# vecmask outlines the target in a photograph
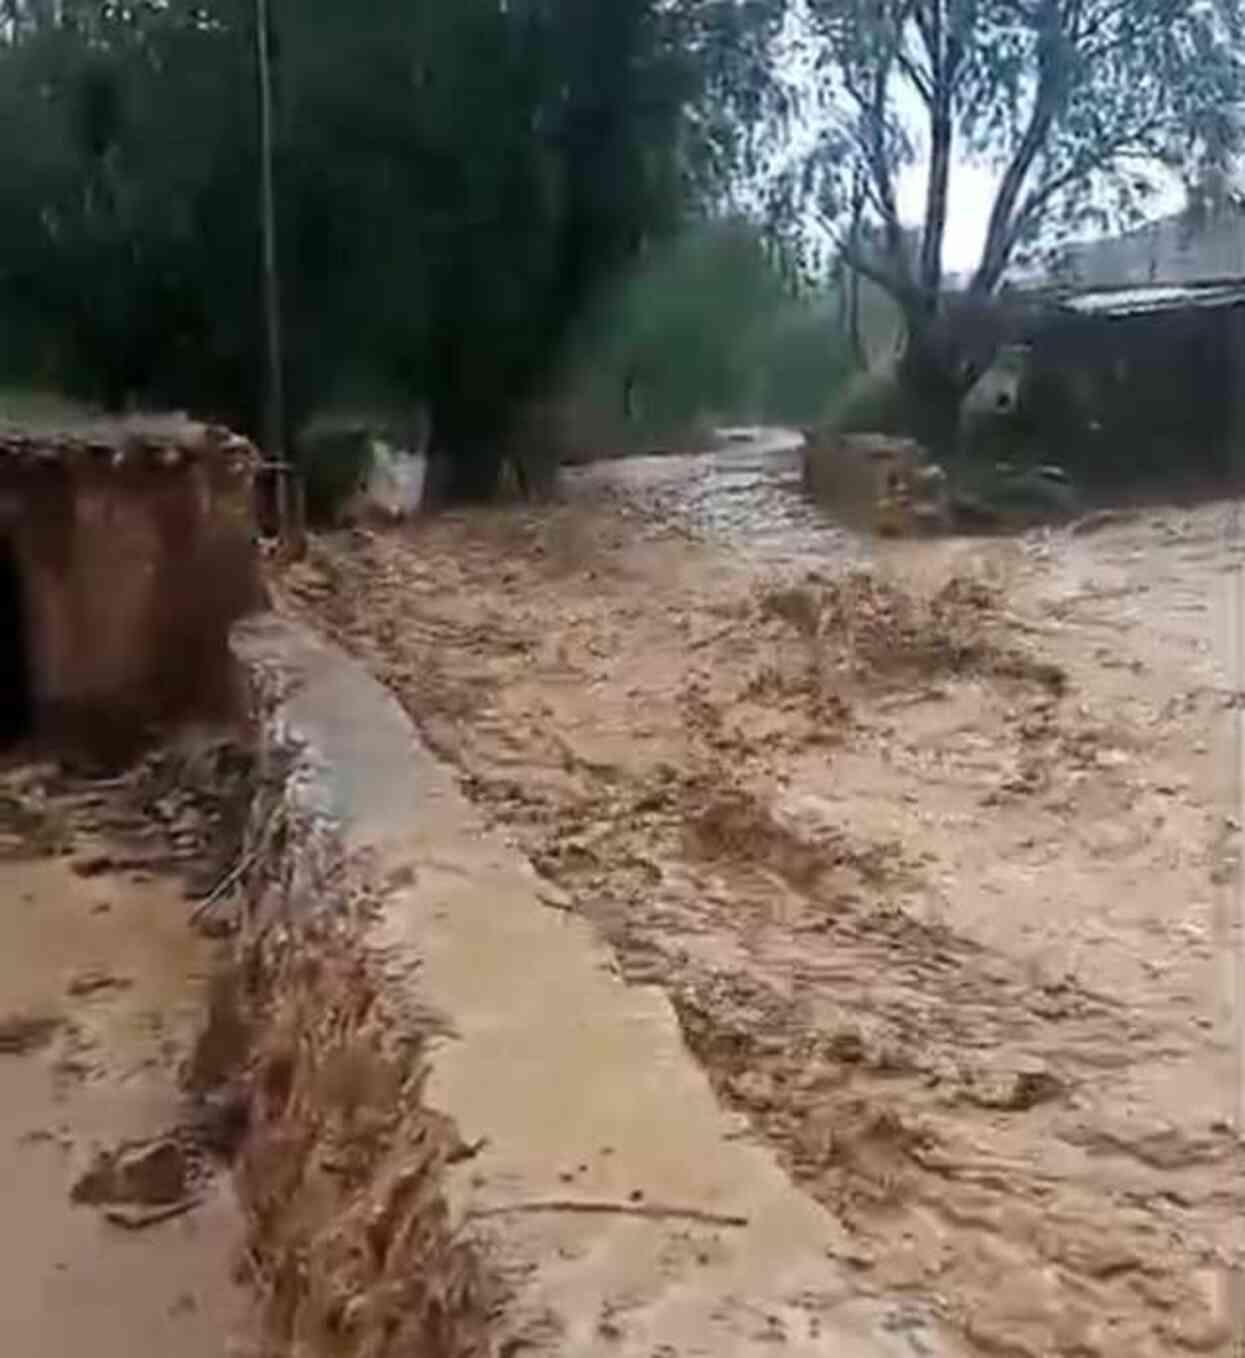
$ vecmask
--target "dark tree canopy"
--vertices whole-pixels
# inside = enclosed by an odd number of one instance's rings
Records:
[[[670,234],[705,199],[731,152],[731,133],[702,115],[711,51],[724,50],[721,18],[734,6],[685,0],[457,0],[452,4],[273,0],[275,173],[292,425],[337,392],[364,389],[429,401],[438,437],[482,490],[492,482],[498,442],[523,402],[540,398],[573,323],[591,298],[654,241]],[[256,430],[263,368],[258,279],[257,137],[253,13],[249,0],[187,0],[126,4],[66,0],[59,7],[9,0],[0,52],[0,301],[7,368],[118,405],[129,396],[211,412]]]
[[[831,230],[840,259],[890,293],[907,316],[909,375],[948,410],[965,374],[956,356],[939,352],[943,239],[954,207],[951,165],[964,153],[996,164],[999,182],[987,240],[970,291],[988,299],[1019,252],[1104,215],[1124,221],[1142,209],[1147,165],[1176,163],[1212,197],[1234,146],[1243,67],[1236,0],[457,0],[447,5],[398,0],[270,0],[275,98],[275,173],[290,429],[335,400],[429,404],[438,443],[453,455],[463,490],[489,491],[507,435],[568,368],[567,348],[626,274],[643,272],[692,221],[750,214],[766,223],[789,282],[792,244],[818,222]],[[263,382],[254,0],[0,0],[0,363],[8,380],[35,381],[104,401],[182,406],[257,431]],[[915,230],[898,218],[897,178],[919,156],[930,170],[923,219]]]

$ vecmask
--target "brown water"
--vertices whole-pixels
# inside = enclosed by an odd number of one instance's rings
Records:
[[[861,1289],[909,1289],[983,1353],[1140,1358],[1230,1351],[1230,1274],[1245,1258],[1245,1164],[1235,1135],[1231,885],[1237,832],[1224,793],[1234,780],[1229,682],[1231,584],[1223,507],[1150,511],[1087,536],[1036,533],[1022,539],[873,544],[851,538],[802,501],[791,447],[770,442],[703,457],[642,459],[575,470],[563,506],[537,513],[493,511],[419,525],[409,537],[358,535],[320,544],[278,592],[361,654],[400,696],[472,795],[554,884],[561,904],[586,916],[611,942],[625,976],[665,987],[717,1091],[849,1233]]]
[[[626,516],[644,522],[646,532],[663,535],[676,526],[697,539],[778,562],[797,563],[810,560],[851,562],[871,555],[870,543],[836,524],[832,518],[807,500],[802,491],[802,437],[792,430],[759,431],[749,442],[732,442],[713,454],[679,454],[628,459],[565,469],[564,485],[569,501],[591,507],[611,502]]]
[[[244,1354],[249,1298],[233,1277],[243,1236],[243,1220],[224,1176],[204,1190],[196,1210],[135,1232],[112,1223],[96,1208],[73,1204],[70,1190],[96,1150],[161,1136],[178,1125],[185,1113],[177,1086],[177,1067],[196,1025],[213,946],[189,929],[187,904],[175,882],[105,874],[84,878],[72,864],[108,851],[106,842],[81,843],[78,856],[0,858],[0,1021],[20,1016],[47,1022],[47,1041],[0,1055],[0,1298],[5,1352],[21,1358],[226,1358]]]

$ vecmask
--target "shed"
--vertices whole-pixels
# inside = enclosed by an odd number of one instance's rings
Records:
[[[1179,473],[1189,479],[1222,478],[1232,472],[1237,447],[1245,431],[1245,277],[1188,284],[1117,288],[1044,295],[1047,302],[1031,331],[1027,371],[1022,386],[1022,413],[1042,451],[1090,480]]]
[[[228,640],[231,623],[259,603],[260,587],[252,517],[256,453],[247,441],[225,430],[180,419],[148,419],[87,425],[68,432],[0,431],[0,748],[33,739],[60,747],[83,747],[107,757],[125,756],[155,724],[224,717],[232,708],[235,690]]]

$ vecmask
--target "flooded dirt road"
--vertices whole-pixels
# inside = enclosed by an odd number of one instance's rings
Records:
[[[868,544],[834,528],[799,498],[797,454],[774,444],[578,469],[558,507],[445,517],[396,536],[360,532],[322,541],[275,585],[281,604],[329,631],[385,678],[475,798],[546,877],[549,907],[584,914],[606,934],[628,979],[665,988],[717,1092],[850,1233],[844,1260],[864,1293],[910,1291],[982,1353],[1140,1358],[1177,1353],[1228,1354],[1234,1325],[1230,1281],[1245,1248],[1245,1176],[1235,1119],[1230,887],[1239,828],[1227,801],[1234,695],[1224,676],[1231,643],[1226,508],[1146,513],[1087,531],[995,540]]]
[[[226,1175],[198,1179],[193,1153],[176,1138],[186,1111],[177,1070],[200,1022],[203,991],[213,961],[213,945],[191,930],[183,893],[170,879],[109,867],[133,853],[102,837],[78,835],[36,784],[10,768],[0,786],[0,1197],[0,1304],[6,1352],[26,1358],[125,1358],[160,1354],[188,1358],[247,1358],[248,1294],[234,1277],[245,1230]],[[134,1182],[110,1189],[98,1169],[121,1146],[134,1169]]]

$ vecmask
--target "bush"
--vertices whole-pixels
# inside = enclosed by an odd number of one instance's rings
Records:
[[[910,401],[892,365],[880,369],[856,373],[843,386],[827,409],[822,422],[830,431],[838,433],[875,433],[906,437],[914,437],[915,423],[911,417]]]

